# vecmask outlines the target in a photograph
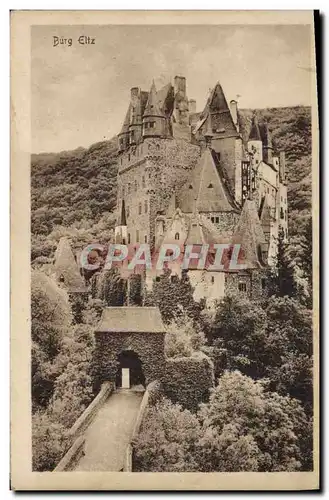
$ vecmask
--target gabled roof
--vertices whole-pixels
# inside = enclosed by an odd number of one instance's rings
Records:
[[[148,97],[147,103],[144,112],[144,117],[149,116],[163,116],[163,114],[160,108],[158,101],[156,89],[154,81],[153,80],[151,87]]]
[[[59,242],[55,253],[53,269],[54,269],[56,275],[56,279],[63,282],[67,289],[72,292],[86,292],[87,290],[82,277],[80,274],[79,269],[74,257],[68,238],[62,237]]]
[[[103,311],[100,322],[96,328],[96,332],[117,333],[165,333],[166,331],[162,321],[161,315],[158,307],[122,307],[106,307]]]
[[[213,154],[209,148],[206,148],[193,171],[190,178],[184,186],[178,196],[178,205],[184,213],[193,213],[195,208],[198,212],[222,212],[236,210],[233,200],[229,193],[226,180],[224,179],[224,175],[217,166]]]
[[[257,211],[255,201],[247,199],[244,203],[240,218],[233,235],[232,240],[232,244],[241,244],[241,251],[243,254],[243,261],[249,268],[262,267],[261,258],[261,252],[266,244],[266,240]]]

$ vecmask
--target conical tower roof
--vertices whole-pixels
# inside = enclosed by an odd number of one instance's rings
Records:
[[[149,94],[147,103],[144,112],[144,117],[151,116],[158,116],[162,117],[163,115],[158,102],[156,89],[154,81],[153,80]]]
[[[123,124],[119,135],[129,133],[129,129],[131,112],[131,103],[128,107]]]
[[[121,205],[121,210],[119,216],[118,222],[118,226],[126,226],[127,224],[126,217],[125,202],[123,199]]]
[[[256,114],[254,114],[252,120],[252,125],[251,130],[249,136],[249,140],[253,140],[262,141],[260,129],[258,122],[258,119]]]
[[[80,274],[79,269],[74,257],[69,241],[67,237],[62,237],[59,242],[55,253],[54,260],[54,269],[57,280],[63,282],[69,292],[85,292],[86,288],[82,277]]]
[[[234,244],[240,244],[243,255],[243,263],[247,264],[248,268],[262,267],[261,258],[261,252],[266,242],[265,236],[261,224],[255,202],[254,200],[247,199],[244,203],[240,218],[233,235],[232,242]]]

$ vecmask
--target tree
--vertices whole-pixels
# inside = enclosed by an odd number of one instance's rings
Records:
[[[196,416],[187,410],[183,410],[179,405],[172,403],[168,400],[164,398],[153,406],[149,407],[144,418],[139,435],[133,444],[134,450],[134,463],[136,471],[159,472],[185,472],[198,470],[197,450],[196,445],[200,435],[200,425]]]
[[[200,441],[200,451],[203,455],[201,462],[205,471],[216,470],[220,466],[222,471],[254,470],[263,471],[292,471],[299,470],[301,466],[301,456],[298,432],[302,421],[307,422],[306,417],[300,405],[294,400],[266,391],[263,383],[254,381],[236,371],[231,373],[227,372],[220,378],[217,387],[213,390],[208,404],[203,404],[199,414],[202,424],[203,436]],[[226,456],[228,461],[223,462]]]
[[[180,319],[171,322],[168,326],[165,338],[165,353],[167,357],[187,357],[191,356],[193,352],[202,350],[206,343],[206,339],[203,333],[195,328],[191,319],[185,314]]]
[[[156,305],[159,307],[163,321],[167,324],[174,320],[181,318],[185,314],[195,322],[200,322],[200,314],[205,306],[204,301],[196,302],[193,297],[194,290],[190,282],[187,270],[183,271],[180,280],[178,276],[171,275],[171,271],[169,269],[165,269],[163,275],[159,277],[159,281],[154,282],[152,292],[147,295],[145,301],[145,305]]]
[[[278,238],[276,260],[275,267],[272,273],[270,282],[271,282],[270,290],[274,295],[281,296],[288,296],[293,297],[297,295],[297,291],[294,274],[294,268],[292,262],[289,260],[287,250],[288,246],[285,240],[284,232],[282,227],[280,227]]]
[[[218,304],[214,319],[210,331],[210,337],[212,344],[220,358],[219,366],[222,365],[224,359],[226,359],[226,368],[231,369],[238,369],[251,376],[258,377],[263,375],[264,369],[264,362],[263,358],[265,337],[266,320],[266,313],[259,305],[247,299],[236,296],[226,296]],[[216,359],[214,363],[216,367]]]
[[[267,362],[265,374],[271,381],[271,389],[277,391],[281,394],[288,394],[300,400],[309,414],[312,409],[312,402],[313,398],[312,381],[313,376],[312,371],[313,338],[312,321],[312,313],[304,307],[295,299],[287,297],[271,297],[268,303],[266,311],[267,317],[266,341],[264,351]]]
[[[34,409],[39,406],[45,408],[52,394],[54,381],[53,363],[60,350],[65,335],[70,327],[72,317],[67,295],[64,290],[60,289],[54,281],[43,273],[39,271],[33,271],[31,283],[31,305],[32,327],[31,331],[32,343],[32,400]]]

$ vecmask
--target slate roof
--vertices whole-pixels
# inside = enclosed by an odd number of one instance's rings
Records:
[[[82,277],[80,274],[79,269],[74,257],[68,238],[62,237],[60,240],[55,253],[53,269],[54,269],[57,280],[61,281],[61,277],[64,279],[63,283],[67,288],[69,292],[86,292],[87,290]]]
[[[185,213],[193,213],[195,209],[199,212],[223,212],[237,210],[233,197],[230,194],[227,182],[214,153],[207,147],[203,153],[194,169],[188,182],[184,185],[177,198],[179,208]]]
[[[262,267],[261,258],[261,250],[263,246],[267,244],[256,206],[255,201],[247,199],[244,203],[240,218],[234,232],[232,239],[232,244],[241,244],[241,250],[243,253],[243,262],[246,263],[249,268]]]
[[[154,81],[153,80],[151,87],[148,97],[147,103],[144,112],[144,117],[147,116],[163,116],[163,114],[158,101],[156,89]]]
[[[252,120],[252,124],[249,136],[249,140],[253,140],[262,141],[261,133],[259,123],[258,124],[258,119],[256,114],[254,114]]]
[[[119,215],[118,224],[116,225],[121,226],[126,226],[127,224],[126,218],[125,201],[123,200],[122,199],[121,210]]]
[[[201,129],[202,133],[207,129],[207,122],[209,121],[211,125],[211,128],[216,137],[239,137],[239,134],[233,120],[230,109],[226,100],[222,87],[218,82],[210,93],[205,107],[199,118],[199,121],[196,125],[194,133]]]
[[[96,328],[96,332],[119,333],[165,333],[166,331],[162,321],[161,315],[158,307],[106,307],[103,311],[100,322]]]
[[[131,112],[131,104],[129,104],[125,117],[122,127],[122,128],[119,135],[121,134],[128,133],[129,131],[130,120]]]

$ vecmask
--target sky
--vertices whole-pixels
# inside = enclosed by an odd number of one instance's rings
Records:
[[[109,139],[119,132],[128,106],[131,87],[136,86],[148,91],[154,78],[157,89],[172,80],[177,74],[187,78],[187,94],[189,99],[196,99],[198,112],[203,109],[210,90],[219,81],[228,100],[238,98],[239,108],[258,108],[303,105],[311,105],[311,71],[310,26],[297,25],[267,26],[194,25],[174,26],[92,25],[88,26],[33,26],[31,35],[32,139],[32,153],[54,152],[88,146],[102,140]],[[72,39],[72,46],[61,44],[53,47],[53,36]],[[94,38],[96,43],[82,45],[78,43],[79,36]]]

